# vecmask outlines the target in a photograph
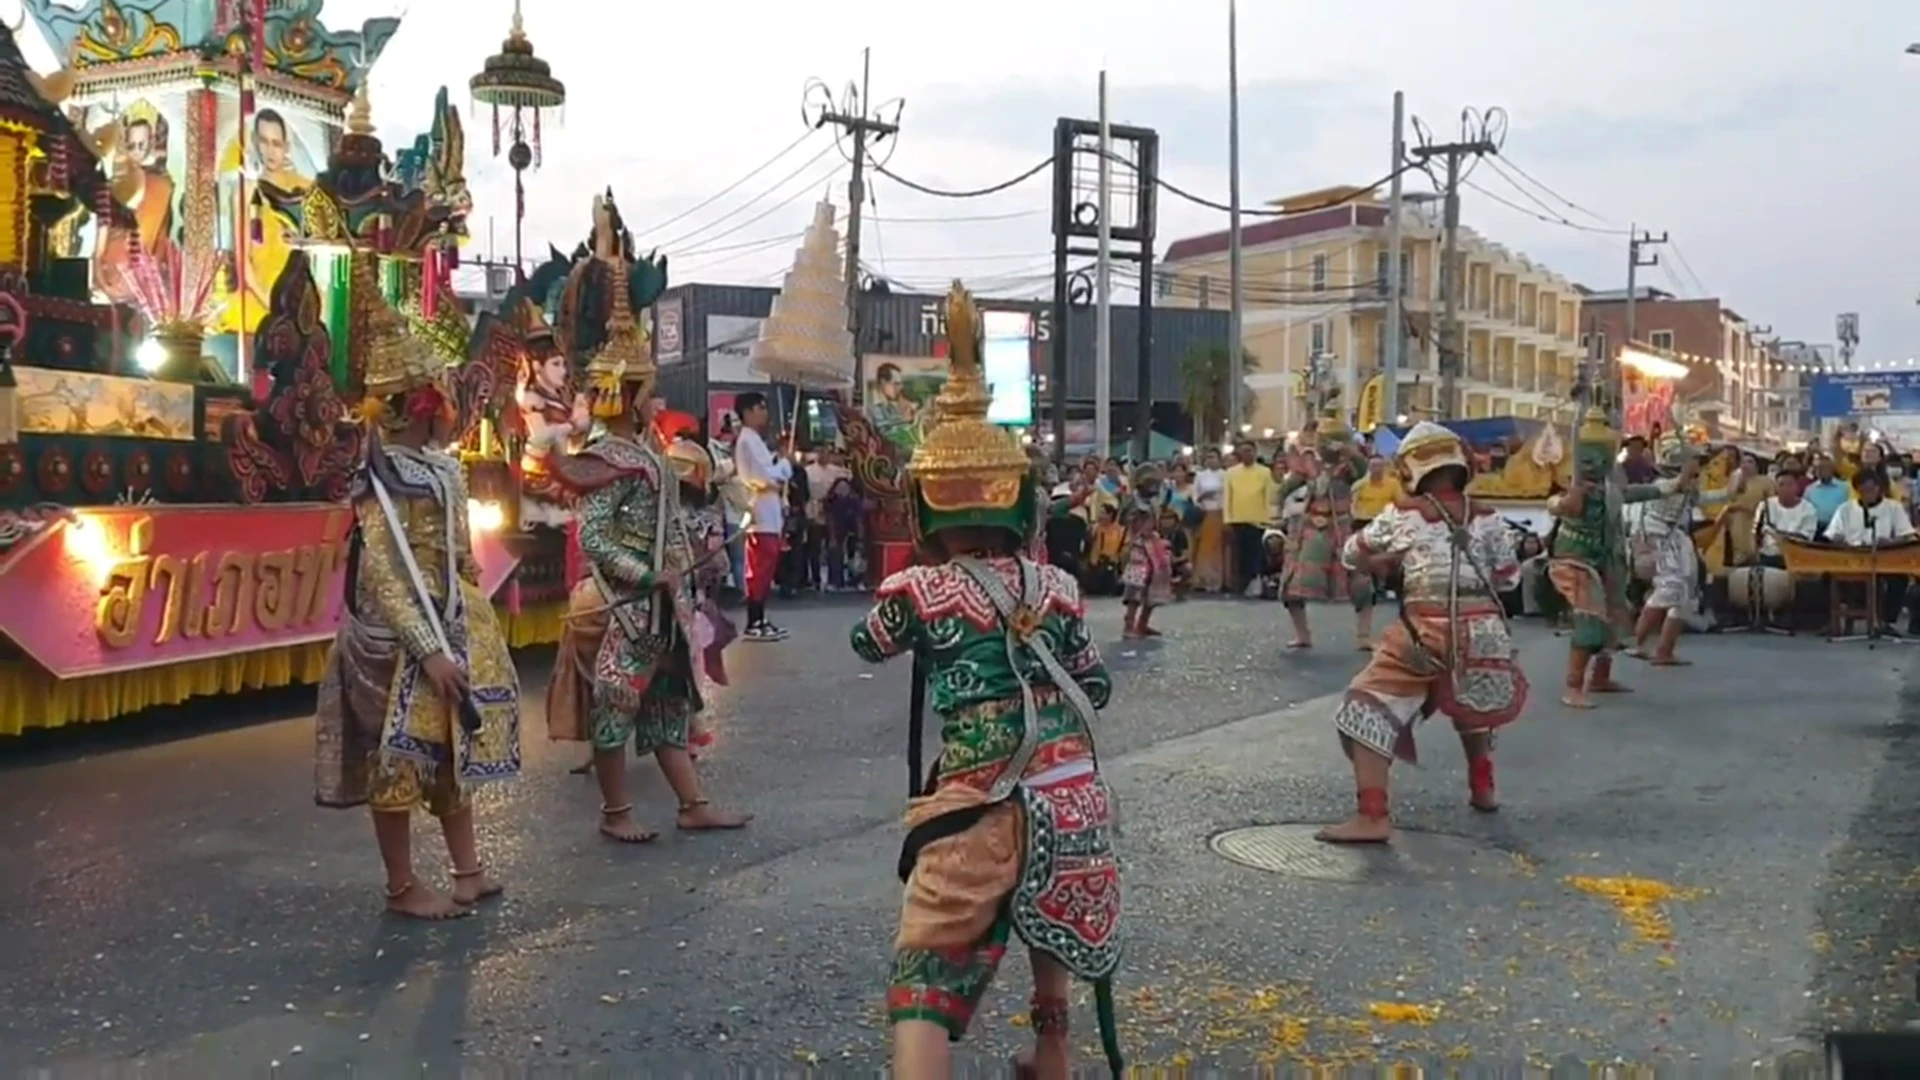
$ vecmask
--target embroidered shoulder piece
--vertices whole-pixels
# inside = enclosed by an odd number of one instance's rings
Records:
[[[656,457],[635,441],[616,436],[606,436],[590,444],[576,454],[556,456],[548,466],[560,485],[576,495],[589,493],[614,482],[637,475],[658,485],[659,477]]]
[[[1393,505],[1401,511],[1414,514],[1429,522],[1439,522],[1444,520],[1440,513],[1434,508],[1433,502],[1424,496],[1404,494],[1396,498]],[[1469,517],[1478,518],[1494,515],[1496,511],[1482,500],[1472,498],[1469,502]]]
[[[907,567],[886,578],[876,592],[876,601],[904,597],[925,624],[948,618],[961,618],[978,631],[987,632],[999,627],[1000,617],[990,598],[965,572],[953,565]],[[1024,605],[1039,620],[1056,613],[1069,618],[1082,617],[1083,609],[1074,580],[1058,567],[1042,566],[1037,577],[1041,595],[1025,599]],[[1022,589],[1017,561],[997,560],[989,564],[1017,597]]]

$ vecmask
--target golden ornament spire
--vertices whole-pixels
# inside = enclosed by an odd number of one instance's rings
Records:
[[[406,320],[384,297],[372,268],[373,256],[352,255],[351,286],[353,296],[365,298],[365,343],[364,392],[369,398],[383,399],[392,395],[410,392],[438,379],[446,364],[422,336],[413,334]]]
[[[363,77],[346,111],[344,127],[349,135],[371,136],[376,132],[372,121],[370,99],[367,82]]]
[[[908,465],[909,473],[919,482],[923,498],[937,510],[971,506],[1008,507],[1017,501],[1021,481],[1032,468],[1027,455],[1012,434],[987,420],[992,395],[984,377],[980,348],[981,319],[972,297],[958,280],[953,283],[948,299],[949,378],[932,403],[931,425]]]

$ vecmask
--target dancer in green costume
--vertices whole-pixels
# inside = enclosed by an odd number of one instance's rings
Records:
[[[852,631],[852,649],[871,663],[912,652],[918,691],[926,689],[941,720],[942,751],[924,787],[917,774],[898,871],[906,887],[886,1004],[894,1033],[893,1076],[915,1080],[952,1075],[950,1043],[962,1038],[1015,933],[1028,946],[1034,978],[1031,1018],[1036,1047],[1016,1063],[1019,1074],[1063,1080],[1070,1074],[1069,994],[1074,976],[1094,983],[1104,1049],[1116,1077],[1121,1071],[1110,983],[1119,961],[1120,883],[1110,794],[1096,764],[1092,728],[1112,686],[1086,624],[1076,583],[1069,574],[1023,554],[1040,521],[1039,485],[1026,456],[1008,433],[985,420],[990,398],[980,365],[978,314],[971,298],[957,283],[949,299],[950,378],[934,405],[936,421],[915,451],[906,475],[916,537],[933,563],[901,570],[880,584],[873,609]],[[917,757],[917,708],[909,758]]]
[[[1626,536],[1620,509],[1623,505],[1659,499],[1677,489],[1678,480],[1649,484],[1619,484],[1614,477],[1621,439],[1597,407],[1589,409],[1576,437],[1573,490],[1549,498],[1548,509],[1557,518],[1550,537],[1549,578],[1575,614],[1562,702],[1573,708],[1592,708],[1588,693],[1622,693],[1630,690],[1613,678],[1613,657],[1631,630],[1632,616],[1626,594],[1630,573]]]

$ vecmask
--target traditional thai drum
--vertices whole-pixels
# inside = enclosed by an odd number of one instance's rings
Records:
[[[1730,602],[1737,609],[1753,610],[1757,607],[1769,615],[1777,615],[1789,607],[1793,597],[1793,585],[1791,576],[1786,570],[1763,566],[1729,567],[1727,574]]]

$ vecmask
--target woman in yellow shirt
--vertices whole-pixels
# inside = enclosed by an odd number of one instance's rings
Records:
[[[1401,490],[1397,476],[1386,468],[1387,464],[1385,459],[1377,455],[1370,458],[1368,476],[1354,487],[1352,495],[1352,512],[1357,528],[1378,516],[1399,497]]]

